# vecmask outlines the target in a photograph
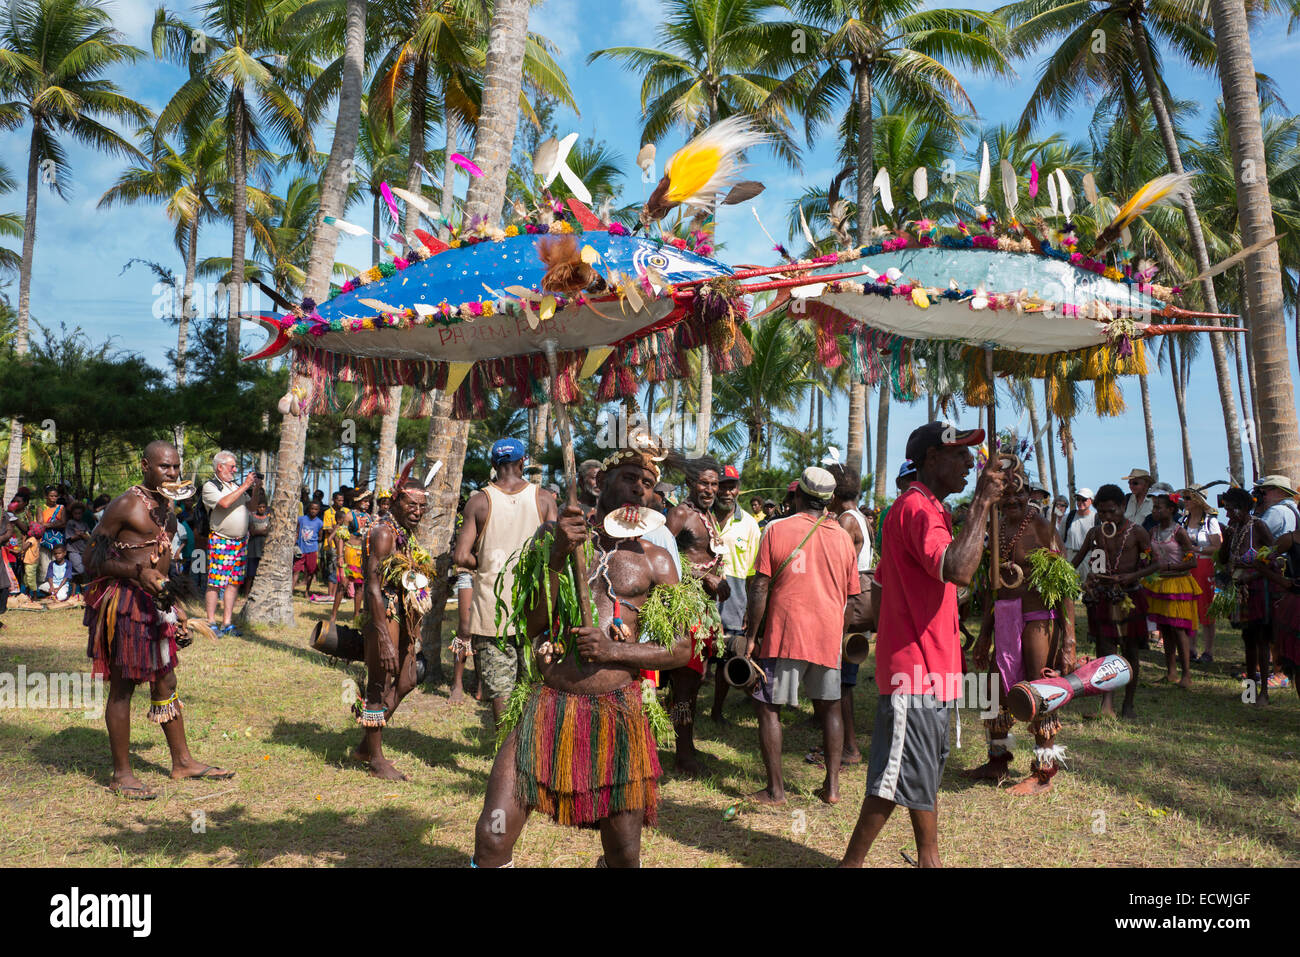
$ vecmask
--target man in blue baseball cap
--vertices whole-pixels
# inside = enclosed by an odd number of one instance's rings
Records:
[[[521,461],[526,458],[526,449],[524,443],[520,440],[512,438],[502,438],[493,443],[490,453],[490,460],[493,467],[498,468],[505,463]]]
[[[511,643],[503,652],[496,643],[497,594],[506,604],[501,621],[508,620],[517,556],[522,546],[529,541],[542,523],[558,518],[555,495],[526,480],[523,473],[526,449],[523,441],[504,437],[493,444],[489,455],[496,477],[481,490],[470,496],[464,510],[464,518],[455,546],[454,561],[460,568],[474,573],[468,626],[474,652],[478,657],[481,684],[499,722],[517,679],[522,676],[522,650]]]

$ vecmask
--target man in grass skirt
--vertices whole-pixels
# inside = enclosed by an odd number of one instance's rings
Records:
[[[988,762],[965,773],[967,777],[1001,782],[1008,774],[1012,758],[1014,718],[1007,707],[1007,693],[1020,681],[1041,678],[1049,670],[1068,675],[1075,668],[1074,597],[1078,589],[1078,576],[1063,556],[1064,548],[1051,522],[1030,506],[1030,490],[1020,461],[1008,475],[1020,477],[1019,489],[1007,488],[1000,499],[998,553],[990,558],[999,564],[1001,587],[994,592],[987,578],[990,593],[983,604],[987,609],[973,653],[975,667],[996,682],[997,717],[984,720],[988,744]],[[1039,714],[1029,726],[1036,742],[1029,776],[1009,789],[1013,795],[1032,795],[1047,792],[1058,769],[1065,765],[1065,748],[1055,740],[1062,724],[1058,713]]]
[[[513,849],[530,811],[539,810],[560,824],[599,829],[604,853],[601,862],[610,867],[638,867],[642,827],[655,824],[660,770],[654,732],[663,730],[667,717],[640,678],[644,670],[666,671],[686,665],[693,652],[681,615],[670,616],[665,598],[675,588],[692,589],[688,603],[697,622],[705,600],[695,580],[679,586],[678,568],[667,550],[642,540],[639,533],[663,522],[662,514],[643,508],[660,476],[656,461],[640,450],[620,450],[605,461],[599,474],[600,494],[591,531],[581,507],[566,506],[557,522],[544,524],[519,558],[511,619],[518,641],[527,641],[530,671],[541,680],[520,680],[503,716],[499,748],[478,822],[472,867],[511,867]],[[582,627],[571,556],[590,541],[587,553],[588,582],[595,606],[595,627]]]
[[[84,622],[89,631],[87,654],[93,661],[93,674],[109,678],[109,697],[104,711],[113,763],[110,790],[129,800],[153,800],[158,794],[133,775],[130,762],[130,705],[136,684],[149,682],[152,695],[148,718],[161,726],[171,754],[173,780],[200,778],[219,780],[231,779],[235,773],[199,763],[189,752],[175,674],[178,646],[188,645],[185,611],[168,585],[176,520],[169,491],[179,485],[180,458],[173,444],[156,440],[144,448],[141,482],[111,501],[94,530],[86,561],[88,578]]]
[[[382,731],[402,701],[418,683],[417,668],[422,618],[432,608],[429,588],[434,566],[428,555],[411,540],[428,504],[425,487],[413,480],[405,480],[392,495],[389,513],[367,529],[361,560],[365,611],[363,629],[366,671],[366,694],[355,703],[353,712],[363,729],[363,738],[351,757],[365,764],[372,775],[387,780],[408,780],[382,752]]]

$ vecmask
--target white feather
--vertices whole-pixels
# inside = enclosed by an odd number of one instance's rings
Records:
[[[372,234],[367,230],[361,227],[335,217],[325,217],[325,223],[345,233],[356,236],[371,236]]]
[[[550,165],[544,176],[542,185],[548,187],[567,164],[567,157],[578,138],[578,132],[572,132],[559,141],[558,148]]]
[[[434,210],[425,199],[402,188],[389,186],[393,194],[424,215],[431,218],[435,217]]]
[[[1047,183],[1050,201],[1051,213],[1054,217],[1058,212],[1058,194],[1056,184],[1056,176],[1053,174],[1047,177]]]
[[[425,488],[428,488],[432,483],[438,472],[441,468],[443,463],[437,460],[427,473],[423,484]]]
[[[799,206],[799,219],[802,232],[806,241],[810,247],[816,247],[816,242],[806,218],[802,205]]]
[[[978,199],[983,202],[988,191],[991,179],[990,157],[987,142],[982,142],[982,154],[978,185]]]
[[[918,167],[914,173],[912,186],[913,194],[918,201],[924,201],[928,196],[928,175],[926,167]]]
[[[1005,204],[1010,216],[1015,216],[1018,204],[1018,180],[1014,168],[1008,159],[1003,158],[1000,162],[1001,177]]]
[[[823,458],[822,465],[835,465],[840,464],[840,454],[837,447],[831,446],[827,449],[827,453]]]
[[[881,166],[873,182],[873,193],[879,190],[882,206],[886,212],[892,214],[894,206],[890,189],[890,177],[887,168]]]
[[[1056,172],[1057,179],[1062,211],[1067,217],[1072,216],[1075,209],[1075,204],[1073,192],[1068,180],[1068,178],[1063,169],[1058,168]]]
[[[578,200],[585,204],[592,203],[592,196],[580,177],[564,162],[559,168],[559,176]]]
[[[1083,187],[1085,196],[1090,204],[1095,205],[1098,199],[1098,195],[1095,182],[1095,178],[1090,171],[1083,176]]]

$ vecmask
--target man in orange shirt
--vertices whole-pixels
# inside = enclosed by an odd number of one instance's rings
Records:
[[[750,797],[761,804],[778,805],[785,801],[781,761],[782,735],[779,712],[782,705],[797,706],[801,679],[823,727],[827,777],[817,795],[829,805],[839,802],[838,781],[843,743],[843,726],[839,707],[841,650],[845,604],[850,596],[859,592],[856,555],[850,535],[826,511],[836,483],[830,473],[819,467],[806,468],[792,493],[793,511],[787,519],[767,525],[760,542],[749,597],[746,655],[752,658],[757,650],[764,676],[753,693],[759,726],[760,746],[767,774],[767,786]]]

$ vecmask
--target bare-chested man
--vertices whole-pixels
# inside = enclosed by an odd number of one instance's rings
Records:
[[[114,768],[109,789],[130,800],[153,800],[158,794],[132,774],[129,755],[131,699],[137,683],[149,681],[151,692],[149,719],[161,725],[171,754],[173,779],[201,778],[224,781],[235,774],[197,761],[188,750],[175,672],[178,639],[187,644],[185,611],[168,586],[172,537],[177,529],[171,499],[161,492],[164,483],[178,483],[180,462],[176,448],[166,441],[154,441],[144,449],[141,482],[110,502],[94,530],[85,565],[89,581],[84,621],[89,630],[87,653],[93,660],[94,675],[108,677],[110,684],[105,716]]]
[[[1098,516],[1094,527],[1087,533],[1075,560],[1084,572],[1084,599],[1094,610],[1090,617],[1099,656],[1120,652],[1132,668],[1132,677],[1126,687],[1121,715],[1126,718],[1136,717],[1134,702],[1140,667],[1139,655],[1147,641],[1146,604],[1140,585],[1142,579],[1156,567],[1150,556],[1150,538],[1145,530],[1125,517],[1125,495],[1117,485],[1107,484],[1099,489],[1094,500]],[[1103,693],[1100,714],[1114,718],[1113,691]]]
[[[416,480],[407,480],[394,491],[388,515],[382,517],[367,530],[362,557],[365,618],[363,633],[367,674],[365,699],[354,707],[358,722],[366,730],[352,758],[367,764],[370,773],[385,780],[409,780],[382,753],[382,731],[405,696],[416,686],[422,615],[428,610],[427,574],[422,596],[416,581],[402,579],[420,559],[411,537],[423,516],[427,504],[426,491]]]
[[[504,740],[491,772],[483,810],[477,824],[473,865],[480,867],[510,866],[513,849],[530,810],[540,810],[562,824],[599,828],[607,866],[638,866],[642,826],[655,823],[660,772],[655,743],[643,709],[641,671],[680,668],[691,657],[691,637],[680,634],[670,648],[654,642],[640,643],[639,610],[653,587],[674,585],[680,576],[669,552],[640,538],[611,538],[604,530],[604,517],[626,506],[644,504],[658,479],[657,465],[639,451],[623,450],[607,460],[600,475],[601,491],[593,529],[596,559],[588,572],[597,613],[596,626],[572,628],[577,654],[557,658],[551,651],[546,592],[538,587],[527,617],[528,641],[535,643],[543,683],[530,693],[518,722]],[[541,528],[555,531],[546,583],[557,608],[561,571],[589,537],[589,524],[579,507],[565,507],[557,523]]]
[[[839,525],[849,533],[856,556],[860,594],[871,589],[871,570],[873,562],[870,525],[858,504],[861,493],[861,478],[858,470],[837,464],[828,469],[836,480],[836,488],[829,507]],[[854,719],[854,688],[857,682],[860,665],[845,661],[841,665],[841,687],[840,708],[844,731],[841,763],[847,765],[861,764],[862,758],[856,739]]]
[[[713,459],[705,457],[680,463],[687,480],[687,499],[667,513],[667,528],[676,539],[685,571],[701,580],[706,594],[715,600],[705,626],[713,632],[710,641],[723,639],[723,629],[716,602],[727,600],[731,587],[726,580],[724,565],[726,549],[714,510],[722,470]],[[706,666],[705,658],[693,657],[686,665],[669,673],[673,704],[671,713],[676,739],[676,770],[694,777],[699,771],[698,757],[693,740],[694,720],[699,689]]]
[[[1068,675],[1075,669],[1074,601],[1070,596],[1050,608],[1031,581],[1030,554],[1041,548],[1063,556],[1064,548],[1052,522],[1031,505],[1031,490],[1025,482],[1017,492],[1008,487],[1001,496],[998,534],[999,554],[993,557],[1000,565],[1002,586],[983,605],[991,610],[985,615],[973,655],[976,670],[986,672],[997,691],[998,717],[984,721],[988,740],[988,762],[966,773],[968,777],[1001,781],[1007,774],[1013,757],[1011,732],[1015,719],[1007,708],[1006,693],[1018,682],[1042,677],[1049,670]],[[1057,712],[1038,715],[1030,726],[1036,740],[1029,776],[1010,789],[1011,794],[1028,795],[1046,792],[1061,765],[1065,749],[1054,742],[1062,724]],[[1018,468],[1015,473],[1023,480],[1023,471]]]

